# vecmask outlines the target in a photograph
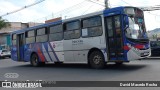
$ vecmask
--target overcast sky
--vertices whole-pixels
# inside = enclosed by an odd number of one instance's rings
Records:
[[[51,18],[61,16],[64,18],[68,18],[85,14],[92,12],[99,11],[97,10],[101,10],[105,7],[102,5],[98,5],[104,3],[104,0],[94,0],[92,1],[97,1],[98,4],[93,3],[86,0],[45,0],[45,1],[41,3],[31,7],[10,15],[2,17],[2,18],[6,19],[11,22],[39,22],[44,21]],[[22,8],[22,7],[33,3],[41,0],[0,0],[0,16],[6,13],[11,12],[18,9]],[[109,0],[109,5],[110,7],[123,6],[136,6],[140,7],[145,6],[151,6],[160,5],[159,0]],[[151,30],[156,28],[160,28],[160,10],[156,11],[145,12],[145,18],[147,30]],[[68,8],[71,7],[73,8]],[[75,7],[72,7],[73,6]],[[62,12],[59,12],[60,11]]]

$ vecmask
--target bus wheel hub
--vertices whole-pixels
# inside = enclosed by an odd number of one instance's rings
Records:
[[[95,55],[97,56],[94,56],[93,61],[95,64],[99,64],[102,59],[99,55]]]

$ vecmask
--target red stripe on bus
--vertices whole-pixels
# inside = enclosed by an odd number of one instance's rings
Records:
[[[126,45],[122,48],[124,48],[124,50],[130,50],[130,48]]]
[[[135,45],[134,47],[138,49],[143,49],[144,47],[144,45]]]
[[[43,63],[44,61],[45,63],[45,58],[39,47],[36,48],[38,48],[37,53],[38,51],[38,55]]]

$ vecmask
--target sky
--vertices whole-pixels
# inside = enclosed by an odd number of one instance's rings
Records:
[[[30,22],[43,22],[46,20],[57,17],[63,17],[63,19],[69,18],[82,15],[93,12],[101,10],[105,9],[104,8],[104,0],[91,0],[96,2],[96,3],[90,2],[87,0],[46,0],[38,4],[33,6],[25,9],[21,11],[5,16],[2,17],[2,18],[7,20],[10,22],[21,22],[25,23]],[[0,16],[10,12],[14,11],[23,7],[34,3],[41,0],[0,0]],[[134,6],[138,7],[151,6],[160,5],[159,0],[109,0],[109,5],[110,7],[125,6]],[[152,30],[156,28],[160,28],[160,10],[158,10],[156,11],[144,12],[145,18],[145,22],[147,30]],[[96,4],[97,2],[99,4]]]

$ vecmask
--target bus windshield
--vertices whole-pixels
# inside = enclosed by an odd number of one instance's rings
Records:
[[[133,9],[132,7],[133,12],[132,10],[132,14],[130,13],[126,13],[128,14],[129,26],[129,27],[126,31],[126,36],[127,38],[136,39],[146,39],[147,37],[146,29],[145,26],[144,22],[143,11],[142,11],[138,9]]]

